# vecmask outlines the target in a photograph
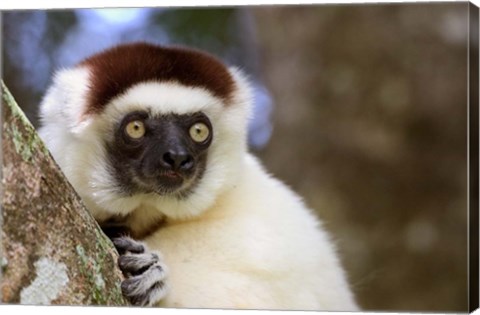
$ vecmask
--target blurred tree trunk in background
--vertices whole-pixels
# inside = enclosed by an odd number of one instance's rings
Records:
[[[266,84],[270,89],[276,104],[273,137],[266,150],[260,154],[268,169],[294,187],[318,213],[334,236],[361,306],[368,310],[467,311],[467,146],[467,39],[468,3],[436,4],[337,5],[256,7],[252,9],[258,30],[258,41]]]
[[[2,116],[3,120],[2,139],[2,170],[1,255],[0,302],[5,303],[83,305],[128,305],[121,294],[120,283],[122,278],[120,270],[116,266],[117,254],[111,243],[101,231],[57,166],[33,128],[17,105],[4,85],[2,85]]]

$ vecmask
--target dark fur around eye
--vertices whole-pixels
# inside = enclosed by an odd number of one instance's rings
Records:
[[[137,111],[126,114],[116,128],[113,140],[106,144],[112,174],[117,180],[120,190],[126,194],[155,192],[161,194],[175,194],[181,196],[191,191],[203,175],[208,155],[208,150],[213,138],[213,128],[209,119],[205,114],[200,112],[187,115],[170,114],[158,116],[152,116],[146,111]],[[193,124],[201,122],[209,128],[209,137],[203,142],[196,142],[191,138],[189,130]],[[131,122],[137,120],[142,121],[146,133],[138,139],[132,138],[125,132],[125,127]],[[185,183],[189,183],[186,187]]]

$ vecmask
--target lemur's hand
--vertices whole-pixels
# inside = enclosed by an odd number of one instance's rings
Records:
[[[118,260],[118,264],[126,279],[122,282],[121,287],[123,295],[135,306],[152,306],[164,298],[168,290],[167,286],[165,282],[166,276],[166,268],[164,264],[157,253],[149,252],[145,245],[132,239],[128,236],[114,238],[113,242],[120,255]]]

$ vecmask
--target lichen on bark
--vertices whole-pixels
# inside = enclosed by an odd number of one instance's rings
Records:
[[[88,212],[80,199],[54,161],[33,127],[16,103],[16,102],[2,81],[2,167],[1,258],[1,267],[0,298],[2,303],[21,303],[77,305],[129,305],[122,296],[120,286],[122,275],[116,264],[117,254],[112,244],[100,229],[98,225]],[[53,273],[48,277],[59,280],[53,283],[49,292],[37,292],[44,286],[46,272]]]

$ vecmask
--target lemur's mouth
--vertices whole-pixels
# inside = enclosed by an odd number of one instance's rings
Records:
[[[143,193],[151,193],[162,196],[185,196],[191,189],[197,181],[199,172],[196,171],[191,174],[185,174],[182,172],[171,170],[165,170],[157,173],[157,174],[150,176],[136,176],[134,181],[137,189]]]
[[[156,185],[154,186],[159,186],[168,191],[174,192],[182,187],[187,180],[187,178],[183,175],[177,172],[173,171],[167,171],[159,174],[156,179]]]
[[[173,171],[166,171],[158,175],[161,177],[170,178],[172,179],[183,178],[183,177],[179,172]]]

